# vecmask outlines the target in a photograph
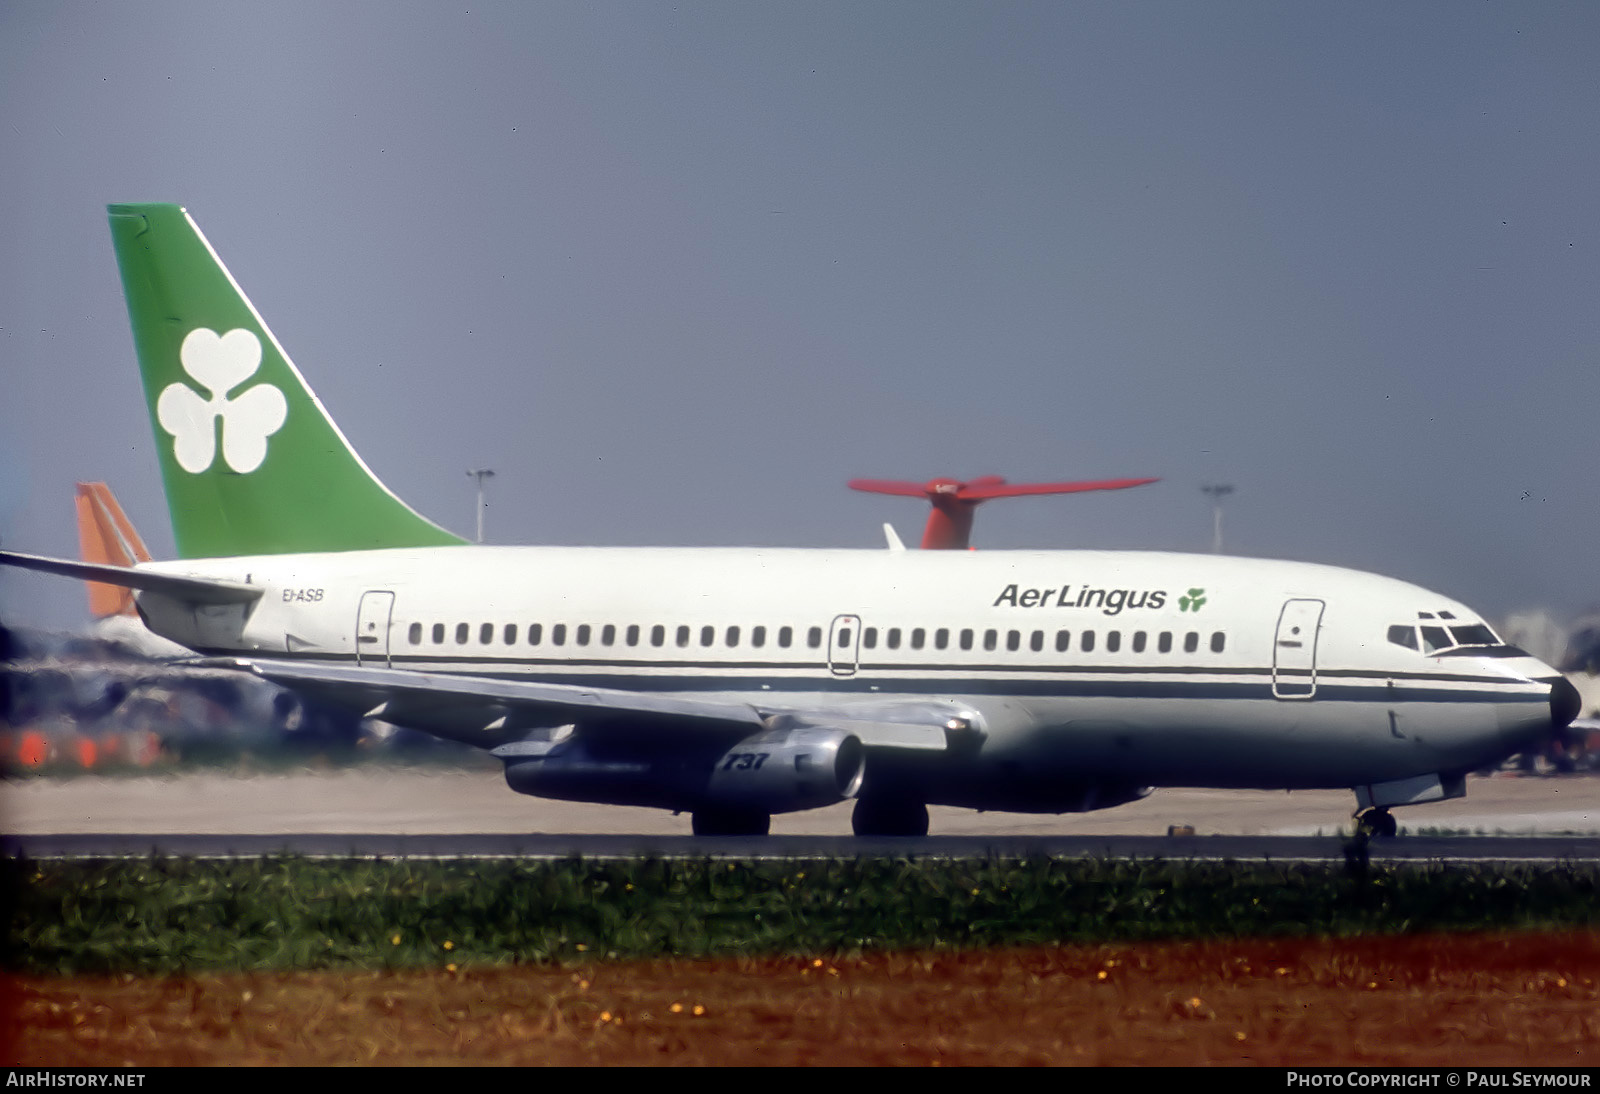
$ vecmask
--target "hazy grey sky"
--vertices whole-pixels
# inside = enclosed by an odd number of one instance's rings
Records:
[[[850,476],[1165,477],[1137,492],[991,503],[978,515],[978,545],[1206,549],[1211,534],[1202,481],[1236,483],[1226,514],[1230,550],[1373,569],[1433,587],[1491,613],[1538,605],[1570,614],[1600,599],[1597,412],[1600,391],[1600,6],[1592,3],[916,3],[106,4],[0,3],[0,379],[0,540],[13,549],[74,556],[73,481],[107,480],[159,557],[172,543],[104,213],[108,201],[174,201],[187,206],[369,465],[417,509],[470,536],[474,518],[469,467],[494,467],[488,537],[501,543],[880,545],[883,519],[914,539],[925,516],[917,502],[849,493]],[[74,582],[4,574],[0,610],[9,621],[72,625],[87,613]]]

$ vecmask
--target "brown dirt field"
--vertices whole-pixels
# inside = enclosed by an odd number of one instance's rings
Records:
[[[30,1066],[421,1064],[1011,1065],[1022,1064],[1549,1066],[1594,1065],[1600,1054],[1600,932],[1085,946],[983,953],[871,955],[846,959],[774,958],[443,970],[213,974],[179,978],[12,978],[4,982],[15,1040],[4,1047],[5,1062]]]

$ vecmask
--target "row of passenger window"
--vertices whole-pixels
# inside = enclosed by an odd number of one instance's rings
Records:
[[[985,651],[997,651],[1002,645],[1001,631],[990,628],[979,633],[973,628],[889,628],[865,627],[860,634],[861,649],[874,650],[881,644],[889,650],[928,648],[944,650],[954,647],[967,652],[979,646]],[[647,630],[636,624],[627,627],[553,624],[548,629],[536,622],[525,629],[525,645],[578,646],[600,645],[638,647],[647,640],[650,647],[666,646],[669,628],[658,623]],[[706,649],[717,645],[719,628],[705,624],[697,629],[681,624],[672,629],[673,645],[686,649],[696,642]],[[476,638],[479,645],[517,645],[522,634],[518,624],[479,623]],[[770,634],[766,626],[752,626],[747,633],[735,624],[722,630],[722,646],[737,649],[746,639],[750,648],[765,648]],[[1105,652],[1119,652],[1123,647],[1124,633],[1112,629],[1100,637],[1095,630],[1077,631],[1077,649],[1091,653],[1103,642]],[[1136,630],[1127,636],[1128,649],[1142,654],[1152,645],[1150,633]],[[1153,646],[1158,653],[1171,653],[1178,639],[1172,631],[1155,632]],[[795,645],[795,627],[781,626],[772,635],[778,648],[787,649]],[[1028,632],[1025,643],[1030,652],[1044,652],[1048,638],[1046,630]],[[1018,652],[1024,647],[1024,631],[1006,630],[1003,641],[1006,652]],[[1053,647],[1056,652],[1068,652],[1073,646],[1073,632],[1065,629],[1054,632]],[[853,630],[842,626],[835,635],[834,650],[853,651]],[[473,626],[465,622],[454,624],[453,638],[456,645],[467,645],[473,637]],[[819,649],[823,645],[824,629],[813,625],[803,635],[806,648]],[[451,632],[445,623],[434,623],[429,636],[433,645],[445,645]],[[1187,631],[1181,638],[1183,652],[1194,653],[1200,649],[1201,634]],[[424,645],[424,623],[413,622],[407,635],[412,646]],[[1210,636],[1209,649],[1216,654],[1225,651],[1226,635],[1219,631]]]
[[[547,635],[543,624],[535,623],[527,626],[526,644],[532,646],[542,645],[548,636],[549,645],[564,646],[570,639],[574,645],[587,646],[596,640],[595,628],[588,624],[580,624],[570,628],[565,622],[550,626]],[[598,627],[598,644],[609,647],[617,644],[620,629],[611,623]],[[645,634],[639,624],[626,626],[622,633],[623,643],[631,648],[641,645]],[[654,648],[667,645],[667,627],[657,623],[648,631],[648,644]],[[498,628],[492,622],[478,625],[478,642],[482,645],[494,644]],[[519,638],[519,625],[505,624],[498,631],[504,645],[517,645]],[[769,630],[762,625],[750,628],[749,644],[755,648],[765,647]],[[777,629],[776,644],[783,649],[794,645],[794,627],[784,626]],[[466,623],[457,623],[454,628],[454,643],[464,645],[471,641],[472,627]],[[676,627],[675,646],[690,647],[693,629],[685,624]],[[431,629],[432,644],[444,644],[447,639],[447,626],[436,622]],[[423,623],[410,624],[408,637],[412,645],[423,645]],[[704,625],[700,630],[700,644],[708,647],[715,644],[716,628]],[[811,648],[821,647],[822,628],[810,627],[806,636],[806,645]],[[740,645],[741,628],[731,625],[726,631],[726,644],[732,648]]]

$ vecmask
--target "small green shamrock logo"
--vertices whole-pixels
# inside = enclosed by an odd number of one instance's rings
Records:
[[[1204,588],[1191,588],[1186,595],[1179,598],[1180,611],[1191,611],[1198,612],[1206,601]]]

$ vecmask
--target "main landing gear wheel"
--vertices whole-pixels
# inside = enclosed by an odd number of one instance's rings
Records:
[[[1388,809],[1374,806],[1358,811],[1355,816],[1358,833],[1369,837],[1394,838],[1397,834],[1397,822]]]
[[[879,799],[861,798],[855,805],[852,819],[853,831],[858,836],[873,836],[922,837],[929,833],[929,817],[926,805],[921,802],[898,799]]]
[[[691,818],[693,834],[697,836],[764,836],[770,833],[770,814],[757,811],[730,809],[704,809],[694,811]]]

